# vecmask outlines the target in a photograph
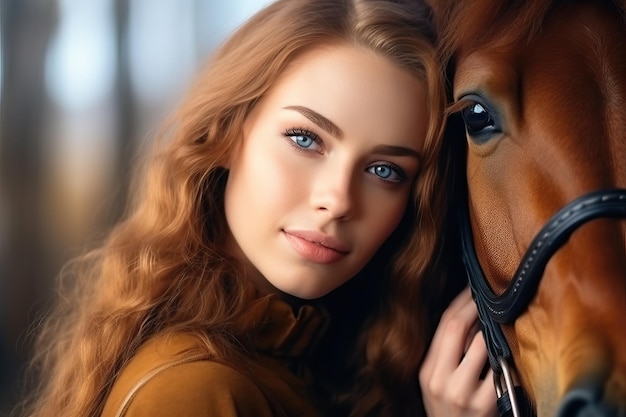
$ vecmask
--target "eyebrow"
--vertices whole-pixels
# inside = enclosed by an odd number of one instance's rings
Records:
[[[327,118],[323,116],[315,111],[309,108],[304,106],[295,105],[293,106],[288,106],[284,107],[284,109],[297,111],[307,118],[312,122],[321,128],[334,136],[339,137],[339,138],[343,136],[343,133],[339,127]]]
[[[400,146],[388,145],[378,145],[374,150],[375,153],[392,156],[408,156],[413,157],[419,160],[421,159],[421,154],[417,151],[413,149],[405,147]]]
[[[340,138],[344,135],[339,127],[327,118],[308,107],[297,105],[283,107],[284,109],[297,111],[321,128],[335,136]],[[413,149],[401,146],[387,145],[379,145],[374,150],[375,153],[392,156],[409,156],[421,160],[421,156],[420,153]]]

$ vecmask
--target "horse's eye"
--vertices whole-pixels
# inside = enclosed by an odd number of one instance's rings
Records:
[[[493,121],[490,115],[482,105],[478,103],[473,103],[472,105],[464,109],[462,113],[462,116],[466,125],[466,127],[470,133],[477,133],[486,128],[493,126]]]
[[[501,131],[496,115],[489,111],[486,106],[478,102],[474,101],[461,111],[461,115],[465,125],[468,136],[476,142],[483,143]]]

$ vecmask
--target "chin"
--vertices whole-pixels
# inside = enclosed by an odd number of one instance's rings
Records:
[[[326,289],[320,288],[306,288],[301,286],[294,288],[283,288],[277,287],[281,292],[290,297],[297,298],[303,300],[314,300],[322,297],[328,294],[333,291],[336,287]]]

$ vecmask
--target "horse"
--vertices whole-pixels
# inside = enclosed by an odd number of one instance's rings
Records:
[[[440,38],[439,46],[451,88],[450,120],[457,118],[461,128],[463,187],[467,194],[460,213],[465,261],[474,298],[478,306],[502,415],[536,414],[540,417],[597,415],[602,416],[626,416],[626,158],[626,2],[603,0],[428,0]]]

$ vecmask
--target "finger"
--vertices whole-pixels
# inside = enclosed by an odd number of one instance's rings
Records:
[[[427,369],[431,369],[435,362],[435,358],[440,349],[444,337],[442,327],[443,326],[439,325],[438,326],[429,345],[429,349],[423,362],[422,368],[424,372]],[[440,323],[446,320],[446,317],[453,315],[471,299],[471,294],[470,289],[467,287],[457,295],[446,309],[440,321]]]
[[[475,392],[477,391],[483,382],[481,378],[481,374],[487,362],[487,354],[482,337],[482,333],[476,333],[472,342],[457,368],[450,377],[451,383],[451,387],[455,393],[455,397],[462,400],[467,404],[474,403]]]
[[[435,371],[449,376],[457,367],[465,352],[466,342],[469,333],[477,320],[477,313],[475,305],[470,299],[452,314],[448,314],[441,322],[437,331],[440,334],[436,353],[437,359],[435,366]]]
[[[474,386],[479,380],[481,374],[487,363],[488,354],[484,338],[482,331],[478,331],[475,335],[462,360],[460,367],[467,376],[469,378],[475,381]]]
[[[450,317],[454,317],[460,309],[461,310],[469,304],[472,300],[470,289],[467,287],[459,293],[446,309],[440,321],[440,324],[437,328],[430,345],[431,349],[430,351],[438,351],[442,343],[442,338],[444,338],[444,332],[441,325],[442,322],[446,322]]]
[[[485,378],[481,383],[475,394],[474,398],[476,406],[485,410],[484,415],[493,416],[498,416],[497,405],[497,398],[493,381],[493,370],[489,369]]]
[[[475,320],[468,332],[467,335],[464,347],[464,351],[468,351],[472,342],[473,342],[475,335],[481,331],[480,326],[480,322],[479,320]]]
[[[455,311],[462,308],[468,301],[472,300],[471,290],[469,287],[465,287],[462,291],[459,292],[452,301],[447,308],[448,311]]]
[[[458,366],[466,346],[467,335],[471,330],[477,321],[477,312],[469,288],[465,288],[454,299],[443,314],[420,370],[419,377],[421,384],[427,383],[437,385],[437,381],[432,380],[437,376],[447,378]]]

